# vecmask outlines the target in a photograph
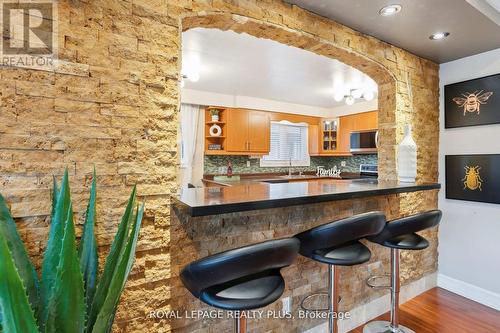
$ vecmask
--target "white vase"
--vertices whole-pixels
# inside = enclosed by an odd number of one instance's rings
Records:
[[[398,178],[400,182],[415,182],[417,174],[417,146],[411,134],[411,125],[407,125],[405,128],[405,135],[398,148]]]
[[[212,122],[218,122],[219,120],[219,116],[218,114],[216,115],[211,115]]]

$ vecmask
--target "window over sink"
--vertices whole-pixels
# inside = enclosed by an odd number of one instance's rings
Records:
[[[286,167],[291,166],[310,166],[310,158],[308,150],[308,124],[304,123],[293,123],[286,121],[282,121],[278,122],[271,122],[270,131],[270,151],[268,155],[263,156],[260,160],[260,167]]]

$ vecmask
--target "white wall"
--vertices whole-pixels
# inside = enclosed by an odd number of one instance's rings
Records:
[[[204,170],[204,164],[205,142],[205,113],[203,109],[200,112],[198,127],[197,138],[196,146],[193,159],[192,182],[195,186],[202,186],[203,184],[201,180],[203,178]]]
[[[290,103],[274,100],[245,96],[215,93],[206,91],[187,89],[182,89],[181,98],[182,103],[196,104],[201,105],[210,105],[240,108],[256,109],[276,112],[280,112],[330,118],[351,114],[377,110],[378,108],[378,100],[366,101],[360,101],[351,106],[344,105],[339,107],[327,108],[300,104]]]
[[[452,129],[444,129],[444,85],[493,74],[500,73],[500,49],[446,63],[440,66],[440,84],[441,88],[440,107],[440,183],[444,186],[440,193],[439,203],[444,214],[439,233],[439,269],[441,285],[451,290],[500,309],[500,205],[452,200],[445,199],[445,166],[444,161],[445,155],[460,154],[500,153],[500,124]]]

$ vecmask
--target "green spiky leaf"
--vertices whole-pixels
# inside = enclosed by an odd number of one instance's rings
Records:
[[[105,296],[105,300],[100,310],[96,320],[92,328],[92,333],[96,333],[111,332],[114,316],[120,297],[133,264],[134,258],[139,232],[144,210],[144,203],[140,208],[139,207],[134,215],[136,217],[129,236],[125,250],[121,255],[118,261],[118,264],[114,273],[112,276],[110,285]]]
[[[55,176],[53,176],[53,186],[51,194],[52,196],[52,205],[51,216],[51,220],[54,216],[55,210],[57,202],[57,198],[59,194],[59,190]]]
[[[38,333],[38,330],[33,312],[29,304],[21,278],[17,270],[12,256],[9,250],[6,239],[0,236],[0,301],[1,325],[5,332],[20,333]]]
[[[99,314],[105,302],[114,275],[117,269],[118,269],[119,261],[126,247],[128,234],[133,220],[136,191],[135,185],[129,198],[128,203],[117,232],[114,239],[109,253],[106,259],[104,269],[99,281],[95,295],[92,304],[90,313],[87,322],[87,332],[91,332]]]
[[[25,287],[28,300],[36,315],[39,305],[39,281],[34,266],[28,256],[26,249],[16,228],[16,225],[10,213],[4,198],[0,194],[0,236],[5,242],[11,254],[18,272],[23,284]]]
[[[64,234],[64,226],[68,215],[69,207],[71,203],[69,184],[68,170],[66,169],[62,180],[61,187],[54,201],[55,205],[52,216],[49,237],[43,259],[40,291],[41,309],[39,312],[39,322],[43,332],[48,313],[49,294],[51,294],[57,280],[56,276],[58,264],[59,264],[63,238]],[[56,192],[57,186],[54,181],[54,192]]]
[[[49,294],[48,311],[47,320],[45,324],[45,328],[46,332],[55,333],[80,333],[84,331],[85,325],[85,304],[83,280],[77,253],[74,227],[72,206],[70,204],[64,226],[64,230],[60,255],[59,256],[60,260],[57,266],[56,279],[54,286]]]
[[[86,313],[89,313],[92,302],[95,292],[97,282],[98,262],[97,244],[94,231],[96,219],[96,173],[94,169],[89,201],[86,212],[86,217],[82,236],[79,248],[80,269],[82,271],[85,289],[86,307]]]

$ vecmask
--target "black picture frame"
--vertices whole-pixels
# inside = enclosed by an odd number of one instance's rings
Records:
[[[474,126],[496,124],[500,124],[500,73],[492,75],[456,83],[445,85],[444,90],[445,128],[452,128]]]
[[[445,195],[447,199],[451,199],[469,201],[500,204],[500,154],[477,154],[473,155],[445,155],[446,182]]]

